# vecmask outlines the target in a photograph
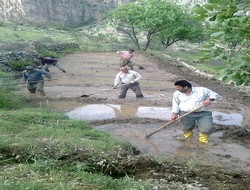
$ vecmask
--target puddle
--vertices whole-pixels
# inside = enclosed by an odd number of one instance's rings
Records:
[[[89,105],[84,105],[80,107],[74,108],[73,110],[66,113],[67,116],[72,119],[92,121],[95,120],[105,120],[109,119],[130,118],[146,118],[150,119],[171,120],[171,108],[155,107],[138,106],[132,105],[126,105],[104,104],[87,104]],[[231,125],[240,126],[243,121],[243,116],[238,113],[230,113],[216,112],[212,112],[214,124],[227,125]]]
[[[237,113],[231,113],[215,112],[215,110],[212,114],[213,116],[213,120],[216,124],[227,125],[232,125],[241,126],[241,124],[243,121],[243,116],[241,114]]]
[[[69,116],[69,118],[79,120],[85,120],[89,121],[94,120],[102,120],[116,118],[115,109],[117,108],[113,108],[107,105],[100,105],[95,104],[91,105],[88,105],[81,107],[76,108],[72,111],[68,113],[65,114]]]

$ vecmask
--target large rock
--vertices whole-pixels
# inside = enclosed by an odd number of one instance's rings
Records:
[[[44,25],[57,24],[59,23],[66,26],[80,26],[85,25],[102,20],[105,16],[105,13],[114,8],[118,5],[123,3],[132,2],[136,0],[0,0],[0,21],[9,21],[19,23],[27,23],[40,26]]]

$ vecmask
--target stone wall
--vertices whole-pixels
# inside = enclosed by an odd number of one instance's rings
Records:
[[[35,48],[34,50],[28,51],[13,51],[1,53],[0,51],[0,69],[4,71],[8,71],[12,70],[8,67],[7,63],[11,61],[17,60],[26,61],[31,61],[38,58],[39,55]],[[34,47],[39,48],[43,48],[53,52],[59,52],[65,49],[72,48],[78,49],[79,47],[79,45],[75,43],[64,43],[58,44],[60,43],[50,44],[44,44],[36,42],[35,41]]]

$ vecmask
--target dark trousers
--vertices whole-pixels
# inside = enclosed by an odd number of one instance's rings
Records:
[[[131,70],[132,68],[133,70],[133,62],[129,60],[122,58],[121,57],[120,63],[120,67],[122,67],[129,66]]]
[[[38,80],[40,81],[28,82],[27,85],[27,90],[28,88],[29,92],[34,93],[36,93],[36,91],[42,93],[44,93],[44,88],[43,90],[44,86],[44,80]]]
[[[143,94],[142,93],[138,82],[136,82],[136,83],[124,85],[125,86],[121,86],[121,90],[120,93],[119,98],[125,98],[127,93],[128,89],[131,89],[135,94],[137,98],[143,98]]]

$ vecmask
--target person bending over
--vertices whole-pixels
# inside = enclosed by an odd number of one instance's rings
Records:
[[[65,73],[67,72],[58,64],[58,60],[54,58],[48,57],[41,57],[43,58],[39,58],[39,62],[42,67],[43,67],[45,71],[50,72],[49,69],[52,65],[53,66]]]
[[[134,71],[130,70],[129,71],[127,67],[122,67],[121,66],[120,71],[116,76],[114,82],[113,90],[114,89],[120,84],[121,84],[121,89],[120,93],[119,98],[125,98],[127,93],[128,89],[131,89],[135,94],[137,99],[138,98],[142,98],[144,97],[141,91],[140,86],[138,81],[143,77],[138,73]]]
[[[119,53],[121,57],[120,62],[120,67],[122,67],[129,66],[131,70],[132,68],[133,70],[133,62],[131,60],[134,56],[134,49],[131,49],[127,51],[117,51],[118,55]]]

